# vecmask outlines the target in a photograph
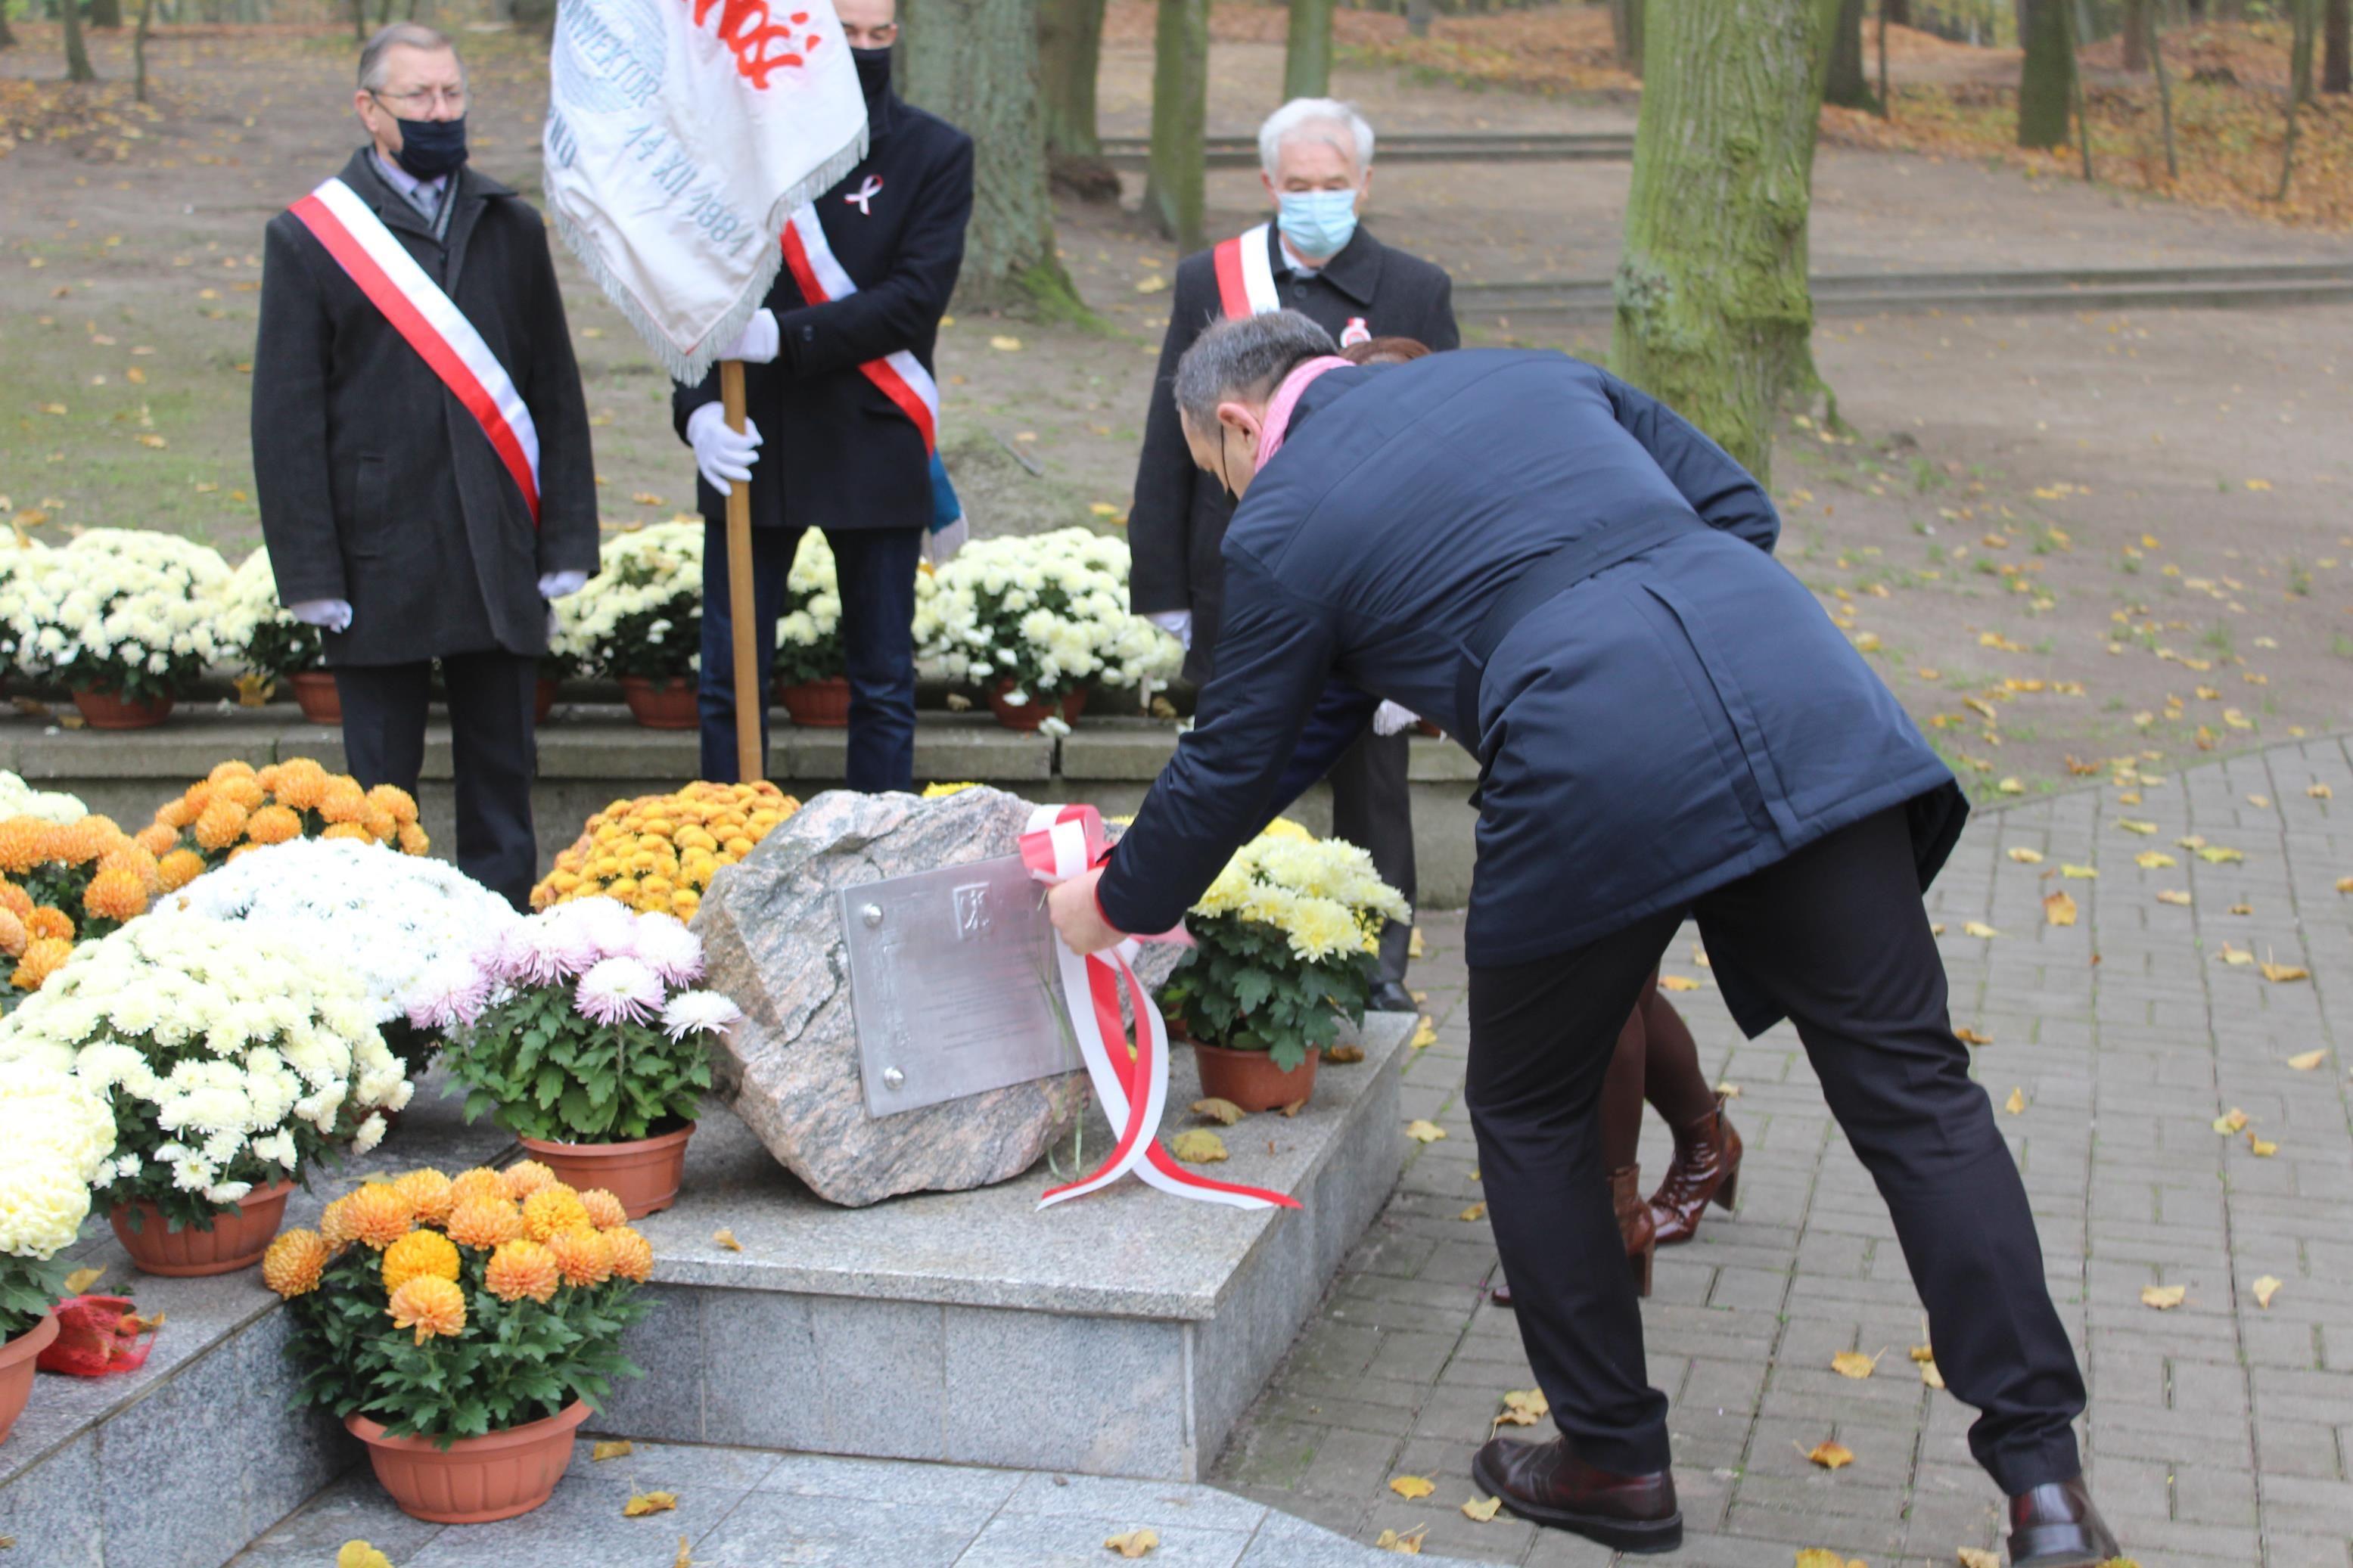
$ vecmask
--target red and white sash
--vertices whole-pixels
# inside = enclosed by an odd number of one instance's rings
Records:
[[[429,277],[366,203],[339,178],[329,178],[290,209],[391,324],[475,417],[521,492],[535,527],[540,518],[539,442],[532,415],[508,374],[473,324]]]
[[[1065,1001],[1095,1093],[1118,1135],[1112,1153],[1092,1175],[1046,1191],[1040,1207],[1098,1191],[1128,1173],[1178,1196],[1246,1208],[1300,1207],[1298,1201],[1281,1193],[1209,1179],[1176,1163],[1156,1138],[1167,1099],[1169,1044],[1165,1021],[1129,964],[1138,940],[1132,937],[1113,950],[1082,958],[1059,941],[1055,942]],[[1018,844],[1031,878],[1050,885],[1084,873],[1101,858],[1104,841],[1100,816],[1092,805],[1036,806]],[[1122,1015],[1122,983],[1135,1019],[1135,1037],[1131,1046]],[[1187,940],[1179,934],[1148,940]]]
[[[1227,239],[1214,247],[1212,257],[1222,313],[1229,320],[1282,310],[1270,259],[1270,225],[1261,223],[1237,237]]]
[[[859,289],[830,249],[814,204],[799,207],[788,220],[780,237],[785,258],[806,300],[812,304],[841,300]],[[936,450],[939,396],[934,379],[912,353],[902,349],[860,365],[860,371],[918,427],[928,457]]]

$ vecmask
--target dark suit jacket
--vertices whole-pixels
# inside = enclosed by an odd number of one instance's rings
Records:
[[[371,150],[360,150],[341,174],[482,335],[529,406],[541,445],[541,519],[535,531],[522,494],[476,420],[295,216],[281,212],[268,224],[251,408],[253,458],[264,532],[282,601],[341,598],[353,605],[350,629],[323,638],[331,665],[385,665],[495,648],[529,656],[545,649],[546,611],[536,580],[550,571],[596,570],[598,527],[587,415],[543,223],[510,188],[467,168],[458,174],[445,236],[378,174]]]
[[[846,300],[810,305],[787,268],[779,272],[766,301],[780,326],[780,357],[771,364],[745,366],[747,413],[764,437],[750,483],[753,525],[840,529],[925,527],[934,516],[930,465],[918,429],[857,369],[860,364],[904,349],[931,371],[937,329],[956,283],[973,199],[973,142],[966,134],[931,114],[891,96],[871,119],[869,156],[815,204],[830,249],[859,289]],[[673,396],[674,423],[681,437],[692,411],[720,398],[716,367],[697,386],[678,386]],[[698,480],[700,510],[712,522],[724,519],[724,498]],[[871,176],[881,184],[862,209],[854,196]]]
[[[1194,634],[1183,673],[1197,683],[1207,680],[1225,600],[1219,549],[1234,506],[1219,482],[1193,465],[1172,397],[1176,363],[1203,330],[1222,316],[1211,251],[1204,250],[1179,262],[1166,335],[1150,400],[1127,531],[1132,552],[1131,601],[1137,614],[1190,609]],[[1362,317],[1374,336],[1410,336],[1437,352],[1455,348],[1461,340],[1451,305],[1451,281],[1443,269],[1384,245],[1361,225],[1349,243],[1311,279],[1287,278],[1279,237],[1270,225],[1268,242],[1282,303],[1315,320],[1337,339],[1351,318]]]

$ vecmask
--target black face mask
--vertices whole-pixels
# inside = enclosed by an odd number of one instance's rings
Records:
[[[395,160],[403,170],[419,180],[430,180],[457,171],[468,161],[465,119],[461,116],[450,121],[396,120],[403,142]]]
[[[871,109],[889,92],[892,49],[886,48],[854,48],[850,50],[862,92]]]

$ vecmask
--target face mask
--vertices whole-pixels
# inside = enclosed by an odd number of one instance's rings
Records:
[[[1278,225],[1281,231],[1303,258],[1319,260],[1333,257],[1346,246],[1356,228],[1356,203],[1358,192],[1353,190],[1290,192],[1280,195]]]
[[[403,142],[395,160],[403,170],[419,180],[429,180],[458,171],[468,160],[464,116],[450,121],[396,120]]]
[[[854,48],[850,50],[863,95],[871,105],[886,94],[891,82],[892,49],[886,48]]]

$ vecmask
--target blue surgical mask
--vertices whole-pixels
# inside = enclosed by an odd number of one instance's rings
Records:
[[[1345,248],[1356,231],[1357,191],[1352,190],[1289,192],[1279,195],[1279,230],[1305,259],[1319,261],[1327,259]]]

